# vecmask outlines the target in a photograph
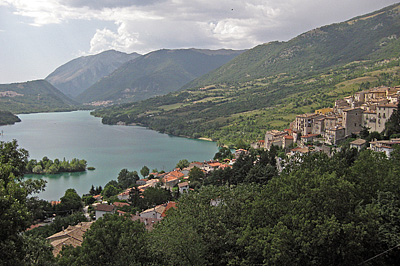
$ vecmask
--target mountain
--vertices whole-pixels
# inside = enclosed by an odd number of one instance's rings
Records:
[[[76,109],[77,103],[66,96],[45,80],[36,80],[22,83],[0,84],[0,110],[9,111],[13,113],[22,113],[37,112],[56,111],[71,110]]]
[[[180,89],[183,85],[196,78],[208,72],[217,68],[231,60],[244,51],[224,50],[218,50],[214,51],[210,50],[190,49],[168,50],[164,49],[155,51],[130,61],[124,64],[110,75],[102,79],[79,95],[75,98],[81,102],[105,101],[122,102],[143,100],[158,95],[162,95]]]
[[[375,12],[343,22],[318,28],[300,35],[286,42],[273,42],[260,45],[243,53],[219,68],[204,75],[184,86],[185,90],[133,104],[126,104],[94,112],[95,115],[103,117],[103,122],[109,124],[120,122],[143,125],[164,133],[193,137],[206,137],[225,143],[232,143],[241,139],[247,142],[263,139],[266,130],[286,128],[296,115],[332,106],[335,100],[352,94],[357,91],[380,85],[391,86],[400,85],[400,5],[396,4]]]
[[[72,97],[74,97],[81,93],[102,78],[108,75],[128,61],[141,56],[137,53],[127,54],[113,50],[109,50],[96,55],[84,56],[75,59],[59,67],[53,72],[45,78],[50,83],[66,95]]]

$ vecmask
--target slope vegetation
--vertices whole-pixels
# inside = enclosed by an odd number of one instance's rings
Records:
[[[399,65],[400,49],[400,8],[397,4],[367,15],[358,17],[345,22],[322,27],[303,34],[287,42],[276,42],[260,45],[243,53],[225,65],[197,79],[185,86],[186,90],[155,98],[139,103],[120,106],[94,112],[103,118],[103,122],[112,124],[120,122],[141,124],[165,133],[194,137],[207,137],[225,143],[242,139],[249,142],[262,138],[266,130],[286,128],[296,115],[320,108],[332,106],[335,100],[359,90],[381,85],[393,86],[399,84],[400,69]]]
[[[45,80],[38,80],[21,83],[5,84],[0,84],[0,109],[9,111],[13,113],[21,113],[38,112],[55,111],[72,110],[77,108],[77,103],[66,96]]]
[[[167,50],[164,49],[150,53],[130,61],[123,65],[110,75],[104,78],[79,95],[77,99],[82,102],[104,101],[123,102],[143,100],[158,95],[162,95],[180,89],[180,87],[196,78],[209,72],[226,63],[243,51],[221,50],[216,51],[193,49]]]
[[[132,59],[139,57],[140,55],[136,53],[128,54],[113,50],[109,50],[95,55],[79,57],[57,68],[56,70],[46,77],[46,80],[62,92],[70,97],[74,97],[81,93],[102,78],[110,74],[111,73],[123,64]]]

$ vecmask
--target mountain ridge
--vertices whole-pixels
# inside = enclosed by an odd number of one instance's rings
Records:
[[[399,65],[400,51],[400,3],[374,12],[354,18],[344,22],[323,26],[299,35],[286,42],[272,42],[259,45],[243,53],[224,65],[204,75],[185,85],[184,90],[133,104],[127,104],[97,111],[93,114],[103,117],[103,122],[109,124],[120,122],[139,124],[169,134],[193,137],[206,137],[219,141],[232,143],[236,138],[251,141],[262,139],[265,131],[271,129],[282,129],[291,123],[296,115],[331,106],[338,97],[348,96],[353,92],[373,86],[386,85],[400,85],[400,69]]]
[[[110,74],[116,69],[128,61],[141,56],[136,53],[129,54],[113,50],[108,50],[98,54],[86,56],[82,56],[74,59],[64,64],[57,68],[45,78],[49,82],[66,95],[73,98],[88,88],[103,77],[104,77]]]
[[[129,61],[117,69],[110,76],[105,77],[77,96],[77,99],[81,102],[86,102],[110,100],[115,101],[136,101],[163,94],[180,89],[183,85],[197,77],[214,69],[227,62],[243,51],[224,49],[218,50],[196,49],[192,48],[190,49],[163,49],[151,52],[147,54]]]

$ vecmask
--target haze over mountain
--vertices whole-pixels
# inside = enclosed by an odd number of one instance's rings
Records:
[[[80,102],[106,101],[121,102],[136,101],[146,99],[158,95],[162,95],[179,89],[185,84],[196,78],[217,68],[231,60],[244,51],[232,50],[217,50],[185,49],[172,50],[162,49],[137,58],[126,63],[120,67],[107,77],[105,77],[76,97]]]
[[[74,97],[81,93],[102,78],[108,75],[128,61],[140,56],[139,54],[135,53],[128,54],[113,50],[109,50],[95,55],[83,56],[70,61],[58,68],[46,77],[46,80],[66,95],[72,97]]]
[[[0,110],[9,111],[13,113],[24,113],[39,112],[72,110],[77,108],[77,103],[65,95],[48,82],[45,80],[37,80],[28,82],[7,84],[0,84]]]
[[[165,133],[195,137],[207,137],[216,140],[231,142],[241,138],[250,141],[262,139],[266,130],[285,128],[297,115],[320,108],[332,106],[336,99],[349,95],[356,91],[379,85],[393,86],[400,84],[400,5],[396,4],[375,12],[340,23],[333,24],[309,31],[294,38],[287,42],[274,42],[260,45],[243,53],[225,65],[185,85],[185,90],[133,104],[128,104],[99,111],[94,114],[104,117],[102,122],[112,124],[119,122],[140,124]]]

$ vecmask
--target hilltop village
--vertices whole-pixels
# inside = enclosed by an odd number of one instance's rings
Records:
[[[263,147],[269,151],[272,145],[283,148],[298,146],[290,151],[293,153],[299,152],[301,153],[308,152],[311,143],[316,143],[330,145],[337,145],[351,137],[359,136],[362,130],[381,133],[385,128],[385,124],[396,109],[400,100],[400,87],[377,87],[364,91],[357,92],[353,95],[337,100],[333,108],[327,108],[315,110],[316,112],[297,115],[295,120],[291,123],[289,128],[282,131],[274,130],[266,132],[265,136],[265,140],[253,144],[252,147]],[[389,153],[393,145],[400,144],[400,139],[376,141],[370,142],[371,148],[376,151],[382,151]],[[366,144],[365,140],[359,139],[350,143],[352,147],[359,148]]]

